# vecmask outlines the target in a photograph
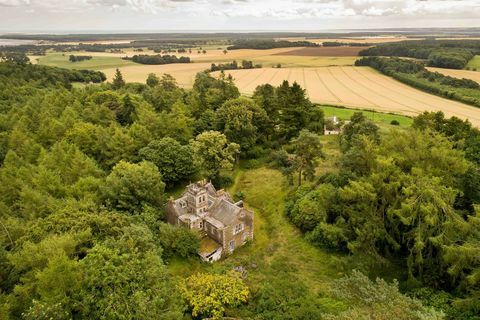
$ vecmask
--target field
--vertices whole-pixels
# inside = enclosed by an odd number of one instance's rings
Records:
[[[453,69],[437,68],[426,68],[429,70],[433,72],[438,72],[448,76],[459,78],[465,78],[473,80],[479,83],[480,83],[480,65],[478,71],[460,70]]]
[[[91,69],[105,72],[108,79],[112,80],[116,67],[120,69],[125,79],[131,82],[144,82],[150,72],[159,74],[168,73],[176,77],[181,86],[190,87],[197,72],[208,69],[212,63],[222,63],[234,61],[251,60],[256,64],[261,64],[266,67],[276,66],[280,64],[284,67],[299,67],[352,66],[357,58],[353,56],[304,56],[292,55],[291,52],[303,48],[285,48],[266,50],[253,50],[249,49],[228,51],[225,55],[223,49],[211,48],[204,54],[194,50],[190,53],[182,53],[181,55],[190,57],[194,63],[190,64],[154,65],[140,65],[120,58],[137,54],[155,54],[154,52],[146,49],[142,53],[135,52],[131,49],[124,49],[122,53],[98,52],[87,52],[49,53],[45,56],[30,56],[30,60],[34,63],[71,69]],[[69,54],[78,55],[88,55],[93,57],[91,60],[73,63],[68,61]]]
[[[124,78],[128,82],[138,82],[145,83],[147,77],[149,73],[154,73],[161,76],[163,74],[170,74],[175,78],[180,86],[190,88],[193,86],[194,79],[196,74],[211,67],[209,63],[191,63],[189,64],[178,64],[156,65],[145,65],[135,64],[119,68]],[[102,70],[110,81],[113,77],[117,68],[110,68]]]
[[[335,57],[351,57],[358,56],[358,53],[369,47],[349,47],[341,46],[339,47],[313,47],[297,48],[293,50],[286,52],[281,53],[275,55],[298,56],[319,56],[330,57],[328,56]]]
[[[95,55],[95,56],[91,53],[76,53],[49,53],[45,56],[39,56],[31,57],[31,60],[36,61],[38,64],[50,66],[54,66],[69,69],[80,69],[103,70],[109,68],[125,66],[132,65],[136,64],[132,62],[127,60],[122,60],[121,56]],[[71,54],[78,55],[88,55],[92,56],[92,59],[74,63],[69,61],[69,57]]]
[[[476,55],[467,65],[467,68],[473,69],[474,68],[478,70],[476,71],[480,71],[480,55]]]
[[[292,82],[296,81],[301,86],[307,90],[307,94],[313,102],[332,105],[338,105],[362,109],[368,109],[388,113],[395,113],[413,116],[425,111],[442,111],[448,116],[456,116],[464,119],[468,118],[475,126],[480,126],[480,109],[471,106],[432,95],[403,84],[389,77],[382,75],[369,67],[355,67],[348,66],[344,67],[296,68],[283,68],[279,69],[269,68],[246,70],[234,70],[229,72],[234,78],[237,85],[243,94],[252,94],[258,85],[268,83],[277,86],[284,80]]]
[[[296,41],[309,41],[314,43],[321,44],[324,42],[331,42],[354,43],[370,43],[374,44],[392,42],[396,42],[410,40],[421,40],[424,38],[409,38],[405,36],[388,36],[357,37],[350,37],[328,38],[311,38],[301,37],[283,38],[279,38],[279,40]]]
[[[212,63],[222,63],[232,61],[251,60],[256,64],[262,64],[264,68],[249,70],[234,70],[229,72],[235,79],[237,85],[242,93],[251,95],[258,85],[267,83],[278,85],[284,80],[295,81],[305,88],[311,100],[316,103],[362,109],[368,109],[388,113],[395,113],[412,116],[424,111],[442,111],[448,116],[457,116],[463,119],[467,118],[477,126],[480,126],[480,109],[425,93],[378,73],[370,68],[353,66],[357,53],[365,47],[292,48],[285,48],[265,50],[246,49],[229,51],[225,54],[223,48],[209,47],[205,54],[195,50],[182,54],[191,58],[194,63],[188,64],[153,65],[142,65],[120,59],[126,55],[139,54],[131,49],[125,49],[124,53],[92,52],[50,53],[42,57],[32,57],[33,62],[37,58],[39,64],[75,69],[90,69],[103,71],[111,81],[116,68],[120,69],[126,81],[144,83],[149,73],[163,74],[168,73],[176,78],[180,86],[187,88],[192,86],[196,73],[208,69]],[[456,77],[466,77],[480,82],[480,72],[461,70],[431,69]],[[74,63],[68,61],[69,54],[94,56],[91,60]],[[142,54],[154,54],[150,50]],[[280,64],[283,68],[271,68]]]

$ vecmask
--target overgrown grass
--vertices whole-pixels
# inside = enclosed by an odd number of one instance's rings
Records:
[[[413,123],[413,119],[410,117],[399,115],[393,114],[383,113],[367,110],[350,109],[341,107],[329,106],[321,106],[324,111],[326,117],[335,116],[342,120],[348,120],[356,112],[362,112],[367,117],[373,121],[380,124],[390,125],[392,120],[397,120],[401,126],[409,126]]]
[[[480,71],[480,55],[476,55],[472,60],[470,60],[466,67],[467,68],[471,69],[469,70],[476,69],[476,71]]]
[[[340,277],[350,270],[352,261],[350,257],[328,252],[313,246],[305,240],[301,232],[289,222],[284,214],[284,200],[289,186],[285,185],[285,180],[281,173],[275,170],[263,167],[258,169],[239,171],[234,184],[229,190],[232,194],[241,190],[245,195],[245,202],[247,207],[255,211],[254,234],[254,241],[245,246],[237,249],[232,255],[221,261],[213,264],[205,264],[194,258],[189,260],[177,259],[170,262],[168,267],[171,274],[180,278],[199,272],[220,272],[231,269],[237,266],[242,266],[249,272],[246,281],[253,293],[258,292],[267,283],[271,284],[278,280],[279,275],[286,275],[306,288],[308,295],[317,299],[318,304],[325,303],[324,309],[333,312],[330,304],[336,305],[335,301],[329,298],[329,290],[332,280]]]

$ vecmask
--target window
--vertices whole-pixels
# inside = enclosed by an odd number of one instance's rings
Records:
[[[180,204],[181,208],[185,208],[186,206],[186,202],[184,201],[180,201]]]
[[[244,226],[243,223],[239,223],[241,224],[236,225],[234,229],[234,235],[235,235],[239,233],[242,231],[243,231]]]
[[[203,229],[203,222],[202,220],[199,224],[199,228],[202,229]]]

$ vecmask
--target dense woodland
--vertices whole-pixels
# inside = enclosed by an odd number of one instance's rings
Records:
[[[174,55],[134,55],[131,57],[125,57],[122,59],[126,60],[130,60],[137,63],[151,65],[158,65],[178,63],[190,63],[191,61],[189,57],[183,57],[185,56],[178,57]]]
[[[435,67],[455,69],[463,69],[467,64],[475,55],[480,53],[480,40],[427,40],[425,41],[414,41],[391,43],[378,45],[374,47],[366,49],[360,52],[359,55],[364,56],[384,56],[407,57],[426,60],[429,67]]]
[[[427,70],[422,62],[415,61],[397,58],[375,57],[365,57],[354,62],[356,66],[369,66],[378,70],[383,73],[396,79],[402,82],[422,90],[444,97],[480,107],[480,85],[476,82],[470,79],[460,79],[444,75],[440,73]]]
[[[260,85],[251,98],[242,97],[230,77],[213,78],[206,73],[198,73],[192,90],[180,89],[172,77],[150,75],[145,84],[125,83],[119,70],[111,83],[72,87],[72,82],[90,82],[94,75],[104,79],[101,73],[73,71],[26,64],[18,58],[0,64],[0,319],[180,319],[221,318],[224,313],[247,319],[479,319],[480,226],[477,207],[480,202],[480,133],[468,123],[455,119],[445,119],[440,113],[418,116],[413,127],[384,134],[360,113],[354,115],[338,142],[342,153],[339,168],[320,176],[315,170],[325,156],[320,137],[325,122],[322,108],[311,103],[300,86],[286,81],[277,87]],[[227,186],[233,182],[232,169],[240,163],[278,168],[285,176],[285,186],[290,194],[285,204],[288,217],[317,246],[364,261],[364,273],[388,264],[397,266],[402,283],[372,280],[358,271],[333,281],[327,298],[309,295],[292,270],[278,275],[280,279],[263,283],[260,290],[251,290],[237,272],[194,274],[179,281],[168,274],[168,262],[172,259],[194,259],[199,245],[197,234],[164,223],[164,204],[171,191],[187,182],[200,178],[211,179],[217,187]]]
[[[480,201],[480,132],[468,123],[455,118],[445,119],[442,113],[426,113],[416,118],[412,129],[403,132],[395,131],[381,136],[376,125],[359,113],[354,115],[346,126],[340,140],[342,152],[339,171],[321,176],[314,184],[303,186],[292,192],[287,207],[287,214],[293,223],[303,230],[311,241],[320,247],[360,255],[374,265],[380,266],[385,263],[399,263],[408,271],[408,281],[404,284],[413,294],[427,299],[432,306],[441,307],[449,319],[478,319],[480,315],[480,282],[478,276],[480,268],[480,221],[478,205]]]

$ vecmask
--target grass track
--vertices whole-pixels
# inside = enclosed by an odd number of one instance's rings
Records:
[[[480,55],[476,55],[472,60],[471,59],[467,65],[470,69],[475,68],[478,70],[476,71],[480,71]]]

